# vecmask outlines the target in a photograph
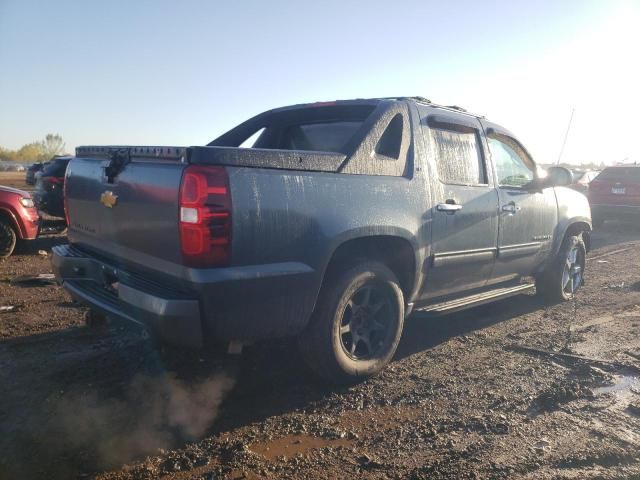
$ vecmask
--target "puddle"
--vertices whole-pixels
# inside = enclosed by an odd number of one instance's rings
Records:
[[[345,447],[349,448],[353,446],[353,441],[346,439],[328,439],[306,435],[291,435],[259,443],[253,444],[250,448],[252,452],[259,454],[272,461],[282,456],[289,458],[300,454],[304,455],[313,450],[328,447]]]
[[[640,377],[628,375],[624,375],[620,376],[615,376],[615,383],[612,385],[601,387],[594,389],[594,395],[613,394],[625,394],[629,392],[640,394]]]

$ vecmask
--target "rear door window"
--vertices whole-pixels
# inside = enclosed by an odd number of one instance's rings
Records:
[[[478,134],[471,132],[460,132],[441,129],[432,129],[437,149],[437,162],[438,174],[441,181],[446,184],[473,185],[486,185],[488,180]]]

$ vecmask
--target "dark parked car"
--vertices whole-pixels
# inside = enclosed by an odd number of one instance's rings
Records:
[[[244,122],[204,147],[79,147],[67,171],[68,244],[53,248],[52,267],[67,291],[93,308],[89,319],[107,315],[143,323],[166,341],[197,348],[218,339],[234,345],[275,337],[298,336],[301,354],[316,372],[333,381],[348,382],[374,375],[391,360],[401,336],[405,317],[413,310],[441,314],[536,290],[551,301],[569,300],[581,285],[591,228],[589,205],[585,196],[557,185],[570,183],[570,172],[556,167],[544,178],[526,149],[509,131],[480,117],[414,97],[333,102],[292,106],[269,111]],[[253,148],[238,148],[257,133]]]
[[[27,168],[26,172],[26,176],[25,183],[28,185],[35,185],[36,181],[36,173],[42,171],[45,166],[49,164],[47,163],[38,162],[33,164]]]
[[[38,209],[49,215],[56,217],[64,217],[64,190],[65,174],[67,166],[72,157],[70,156],[62,156],[53,158],[37,177],[34,196]]]
[[[625,165],[605,168],[590,184],[588,194],[593,214],[593,222],[596,227],[602,226],[606,220],[619,219],[640,220],[640,165]]]
[[[0,186],[0,258],[6,257],[12,254],[18,241],[23,241],[35,239],[38,235],[39,223],[39,216],[32,199],[29,193],[18,189],[8,187]]]
[[[25,170],[24,166],[16,163],[12,163],[0,160],[0,171],[13,172],[18,172],[25,171]]]

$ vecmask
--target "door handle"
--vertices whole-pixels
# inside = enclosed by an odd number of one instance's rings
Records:
[[[451,214],[456,212],[462,209],[463,206],[459,204],[447,203],[441,203],[436,206],[437,211],[444,212]]]
[[[515,214],[521,210],[521,207],[516,205],[514,202],[511,202],[507,204],[502,206],[502,211],[511,215]]]

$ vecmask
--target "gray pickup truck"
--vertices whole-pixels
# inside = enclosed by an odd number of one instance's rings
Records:
[[[512,132],[457,107],[440,106],[421,98],[402,97],[305,104],[270,110],[244,122],[203,147],[79,147],[66,172],[66,207],[69,244],[55,247],[52,260],[55,273],[71,295],[99,314],[142,323],[167,342],[197,348],[221,341],[242,344],[275,337],[297,336],[303,356],[317,373],[335,382],[357,381],[379,372],[391,359],[400,340],[405,317],[415,310],[441,314],[536,290],[551,302],[570,299],[581,285],[592,226],[588,202],[583,195],[562,186],[572,182],[564,170],[542,171]]]

